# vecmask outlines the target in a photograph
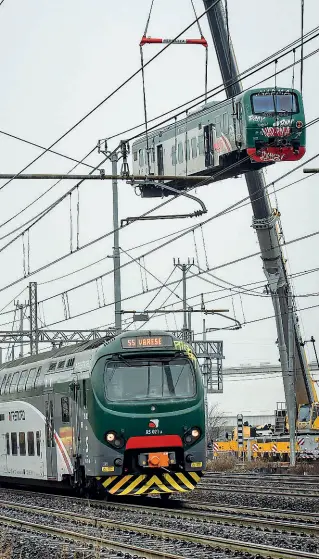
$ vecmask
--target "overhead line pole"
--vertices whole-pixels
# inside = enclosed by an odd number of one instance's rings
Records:
[[[256,231],[260,246],[264,272],[266,276],[275,311],[278,336],[281,349],[280,353],[284,387],[288,416],[290,433],[295,434],[295,400],[291,394],[290,378],[287,374],[288,364],[287,359],[289,343],[288,326],[289,321],[288,302],[289,283],[277,232],[277,218],[272,210],[265,186],[264,175],[262,171],[252,171],[246,173],[245,177],[253,211],[253,226]],[[234,98],[242,93],[242,85],[240,80],[233,84],[239,73],[237,63],[231,41],[223,4],[220,2],[207,12],[207,16],[226,92],[227,98]],[[296,373],[296,387],[306,402],[313,402],[315,397],[311,384],[307,375],[307,367],[304,352],[299,343],[300,335],[298,324],[294,316],[293,331],[293,346],[292,351],[295,359]],[[211,0],[203,0],[206,9],[212,4]]]

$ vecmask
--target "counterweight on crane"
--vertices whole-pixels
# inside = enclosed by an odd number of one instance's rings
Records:
[[[319,412],[317,394],[307,364],[304,348],[300,343],[301,339],[297,314],[293,312],[291,291],[280,244],[280,237],[276,211],[272,210],[266,189],[263,171],[253,171],[245,174],[247,185],[253,211],[253,226],[256,231],[260,247],[263,267],[267,280],[275,311],[278,342],[287,410],[290,436],[290,453],[291,463],[295,462],[295,431],[310,434],[319,431],[319,420],[315,421]],[[239,95],[242,91],[242,86],[238,78],[239,72],[229,32],[228,24],[222,0],[207,12],[207,16],[226,92],[227,98],[232,98]],[[203,0],[206,11],[212,5],[212,0]],[[311,437],[312,447],[315,437]],[[298,418],[296,422],[296,413],[298,409]]]

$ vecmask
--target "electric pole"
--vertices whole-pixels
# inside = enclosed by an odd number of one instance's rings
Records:
[[[179,268],[182,272],[182,276],[183,298],[183,331],[191,330],[191,322],[190,315],[191,317],[191,312],[188,313],[187,304],[187,286],[186,288],[187,274],[188,270],[194,265],[194,258],[192,262],[188,258],[188,262],[182,264],[178,258],[177,262],[174,258],[173,262],[175,267]]]
[[[20,319],[19,324],[19,328],[20,332],[23,332],[24,320],[23,314],[24,306],[17,301],[17,309],[19,309]],[[21,333],[19,358],[22,358],[23,356],[23,336]]]
[[[38,322],[37,309],[38,305],[37,298],[37,282],[29,282],[29,308],[30,314],[29,318],[30,328],[30,355],[38,354]]]

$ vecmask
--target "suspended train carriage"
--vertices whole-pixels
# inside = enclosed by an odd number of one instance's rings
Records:
[[[173,175],[177,178],[165,184],[178,189],[185,189],[190,183],[177,177],[188,175],[206,175],[216,181],[234,177],[240,174],[259,169],[276,162],[293,161],[301,159],[305,153],[306,145],[305,118],[302,97],[295,88],[261,88],[249,90],[232,99],[209,102],[180,121],[152,131],[135,141],[132,146],[133,160],[133,173],[142,177],[150,175]],[[150,183],[140,186],[142,197],[156,197],[173,194],[168,190],[155,187]]]

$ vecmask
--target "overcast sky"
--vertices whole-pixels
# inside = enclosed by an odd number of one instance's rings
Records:
[[[0,9],[0,69],[2,77],[0,112],[0,129],[46,147],[55,141],[137,69],[140,63],[139,43],[146,21],[151,0],[115,2],[108,0],[57,0],[50,2],[35,0],[5,0]],[[231,32],[239,68],[243,71],[300,36],[300,0],[270,0],[257,6],[253,0],[228,0]],[[111,270],[112,236],[4,290],[6,286],[24,276],[23,243],[21,238],[1,252],[0,309],[27,287],[29,279],[39,282],[38,299],[43,300]],[[148,115],[152,118],[203,93],[204,85],[204,51],[202,47],[173,45],[146,69]],[[56,150],[79,160],[93,149],[99,139],[111,136],[143,122],[142,78],[139,74],[124,88],[96,111],[56,146]],[[203,228],[209,267],[215,267],[259,250],[257,238],[251,226],[252,211],[249,204],[241,209],[212,221]],[[55,182],[15,180],[0,190],[0,224],[21,213],[0,229],[0,237],[11,232],[47,207],[74,185],[72,181],[61,182],[27,210],[22,211]],[[238,332],[222,331],[209,336],[224,340],[225,367],[278,361],[274,318],[245,325]],[[277,193],[277,198],[286,241],[318,230],[318,178],[312,177]],[[133,263],[122,270],[122,298],[159,286],[173,272],[173,258],[196,258],[194,235],[190,234],[146,257],[142,264],[153,273],[141,278],[139,265]],[[68,198],[30,230],[30,272],[68,253],[70,249],[70,211]],[[281,376],[247,381],[225,379],[224,394],[212,397],[227,412],[270,412],[283,397]],[[79,188],[80,210],[80,246],[112,230],[112,191],[110,182],[86,182]],[[134,223],[121,232],[120,245],[130,256],[122,253],[122,264],[161,244],[157,238],[200,222],[200,217],[192,220],[171,220]],[[217,280],[208,275],[188,281],[188,297],[226,287],[225,280],[239,286],[264,280],[260,257],[216,270]],[[223,307],[242,323],[273,315],[272,302],[259,291],[231,298],[226,290],[204,295],[207,307]],[[149,35],[172,38],[194,19],[190,0],[155,0]],[[114,320],[112,305],[65,322],[62,296],[41,304],[41,319],[59,328],[90,328],[111,324]],[[196,192],[205,203],[210,217],[247,195],[245,179],[241,177],[203,187]],[[17,173],[42,151],[0,134],[1,172]],[[318,237],[287,246],[288,269],[291,274],[319,267]],[[304,100],[307,122],[318,116],[318,54],[304,61]],[[122,181],[119,185],[120,218],[139,215],[160,202],[138,198],[131,186]],[[69,293],[69,302],[71,317],[99,306],[97,285],[93,283]],[[293,280],[299,308],[318,305],[318,296],[304,296],[318,291],[318,271]],[[69,172],[73,162],[47,153],[30,170],[36,172]],[[213,88],[222,82],[206,18],[200,24],[209,43],[208,87]],[[299,313],[304,339],[318,335],[319,307]],[[319,25],[318,0],[305,0],[305,32]],[[198,208],[191,201],[180,198],[162,209],[160,213],[186,213]],[[182,314],[154,318],[148,325],[154,328],[182,327]],[[143,310],[155,296],[154,291],[123,303],[123,309]],[[270,182],[299,164],[280,163],[266,170],[266,181]],[[308,129],[306,159],[317,152],[318,124]],[[275,70],[273,66],[244,81],[245,88],[264,78],[267,85],[275,85],[274,78],[266,79]],[[207,267],[200,228],[195,234],[200,267]],[[103,281],[106,303],[113,302],[113,280],[111,272]],[[293,76],[291,69],[277,77],[277,85],[291,88]],[[164,288],[149,308],[159,308],[171,293]],[[77,194],[72,199],[73,243],[76,239],[76,212]],[[203,316],[193,316],[193,327],[200,340]],[[275,186],[279,188],[303,176],[301,169]],[[168,301],[180,309],[181,286]],[[226,326],[220,319],[207,317],[206,327]],[[145,46],[145,59],[159,52],[160,46]],[[96,166],[102,157],[95,152],[85,161]],[[305,47],[305,55],[319,47],[318,38]],[[292,55],[278,62],[278,70],[293,62]],[[300,87],[300,69],[295,68],[295,87]],[[204,11],[202,0],[195,0],[198,15]],[[186,36],[198,37],[198,29],[194,26]],[[180,270],[175,270],[170,280],[180,279]],[[11,235],[0,241],[1,248],[11,239]],[[148,240],[154,243],[131,251]],[[76,271],[98,260],[102,261],[81,271]],[[85,173],[90,169],[80,166],[76,172]],[[109,142],[109,148],[116,148],[116,139]],[[27,237],[25,233],[25,254],[28,259]],[[3,315],[1,325],[13,316]],[[192,304],[200,303],[200,297],[193,297]],[[19,298],[22,302],[28,297],[26,291]],[[131,133],[119,135],[119,139],[130,137]],[[277,204],[270,188],[272,205]],[[110,165],[104,164],[105,171],[110,172]]]

